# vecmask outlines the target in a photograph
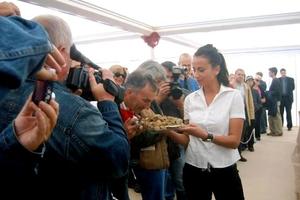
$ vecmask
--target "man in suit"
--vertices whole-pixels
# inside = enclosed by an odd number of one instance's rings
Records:
[[[266,134],[268,135],[273,136],[282,136],[283,133],[282,128],[282,123],[280,114],[279,110],[282,93],[282,89],[280,81],[276,76],[277,72],[277,68],[275,67],[271,67],[273,68],[269,68],[269,76],[272,78],[272,82],[266,96],[267,96],[268,112],[268,117],[270,133]]]
[[[295,87],[294,83],[294,79],[290,77],[286,76],[286,69],[282,68],[280,71],[281,77],[279,78],[282,86],[282,95],[280,107],[280,111],[282,120],[282,125],[284,121],[283,115],[284,111],[285,108],[286,112],[287,127],[289,132],[292,128],[292,120],[291,111],[293,100],[293,91]]]

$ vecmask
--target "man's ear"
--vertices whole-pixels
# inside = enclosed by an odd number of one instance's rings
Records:
[[[57,48],[61,54],[62,54],[65,59],[68,57],[69,50],[68,52],[65,47],[61,46],[57,47]]]

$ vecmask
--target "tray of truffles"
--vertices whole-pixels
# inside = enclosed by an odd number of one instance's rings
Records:
[[[169,116],[165,116],[157,114],[155,114],[153,115],[141,118],[140,121],[140,125],[142,125],[144,129],[149,130],[160,131],[170,129],[176,129],[184,126],[183,120],[179,118]]]

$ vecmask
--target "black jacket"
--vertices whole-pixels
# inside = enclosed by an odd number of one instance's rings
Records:
[[[285,77],[286,81],[286,94],[282,96],[286,96],[289,97],[292,102],[293,100],[293,91],[295,87],[294,83],[294,79],[290,77]],[[282,86],[283,82],[284,78],[280,77],[282,78],[279,78],[281,84]]]

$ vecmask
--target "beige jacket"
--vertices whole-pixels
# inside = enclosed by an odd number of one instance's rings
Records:
[[[245,83],[243,83],[243,85],[245,93],[245,104],[249,125],[251,125],[251,120],[254,120],[255,118],[255,108],[254,106],[252,93],[251,88]]]

